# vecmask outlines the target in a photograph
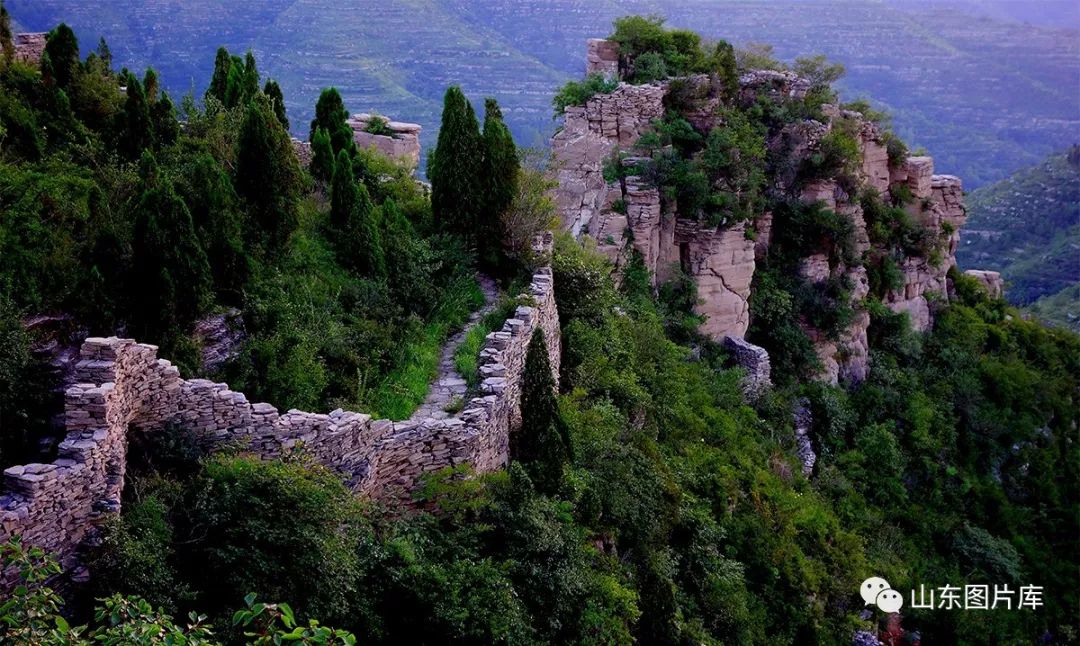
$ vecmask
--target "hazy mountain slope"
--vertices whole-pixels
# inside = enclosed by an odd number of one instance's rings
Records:
[[[1080,147],[1073,147],[1072,152],[1052,155],[1039,165],[1019,172],[1007,179],[972,192],[967,199],[970,212],[969,224],[962,231],[962,241],[958,256],[961,266],[1000,270],[1008,282],[1007,296],[1011,302],[1023,305],[1071,286],[1080,278]]]
[[[1080,333],[1080,281],[1052,295],[1041,298],[1033,303],[1026,309],[1040,320],[1052,325],[1069,328]]]
[[[897,132],[912,144],[934,150],[939,171],[962,175],[969,188],[1000,179],[1080,137],[1076,98],[1080,93],[1080,40],[1075,32],[974,17],[951,5],[917,2],[905,3],[785,0],[586,1],[582,0],[390,0],[349,4],[330,0],[273,0],[257,3],[155,0],[133,0],[123,3],[87,3],[74,0],[9,0],[8,8],[28,29],[47,29],[63,19],[72,24],[88,47],[102,34],[109,40],[118,62],[139,69],[153,61],[172,90],[201,92],[208,79],[214,50],[221,43],[234,50],[254,49],[267,74],[282,79],[296,134],[303,135],[320,86],[337,84],[354,111],[375,110],[425,125],[425,145],[435,138],[434,108],[446,84],[459,82],[476,100],[487,93],[498,97],[518,141],[527,145],[543,142],[551,130],[550,97],[559,83],[582,74],[585,38],[608,34],[612,18],[629,13],[662,13],[670,23],[736,42],[771,42],[784,59],[819,51],[846,64],[850,73],[841,85],[847,97],[869,96],[894,113]]]

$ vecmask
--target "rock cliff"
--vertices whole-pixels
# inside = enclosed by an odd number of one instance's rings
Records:
[[[657,283],[669,279],[679,268],[696,281],[700,299],[696,312],[705,318],[700,331],[716,340],[744,337],[751,323],[750,298],[756,267],[768,255],[774,231],[773,215],[766,210],[749,219],[730,225],[713,226],[680,213],[677,202],[647,179],[633,174],[617,180],[613,167],[635,168],[635,142],[673,109],[703,135],[724,126],[716,78],[698,75],[640,85],[621,82],[614,91],[589,98],[583,105],[566,108],[563,126],[551,140],[558,181],[555,196],[565,229],[578,236],[590,236],[619,269],[627,262],[630,250],[638,252]],[[864,260],[873,247],[860,200],[870,191],[887,203],[900,203],[927,241],[921,253],[907,253],[897,261],[900,280],[879,297],[890,310],[908,313],[914,330],[923,331],[932,325],[934,303],[948,301],[948,270],[954,266],[958,232],[966,217],[960,180],[950,175],[935,175],[932,158],[921,156],[890,158],[888,137],[860,113],[825,104],[820,118],[796,120],[768,135],[769,154],[784,160],[772,165],[768,191],[773,198],[819,205],[848,219],[854,232],[854,259],[843,263],[808,248],[797,272],[807,284],[842,283],[852,314],[840,333],[823,331],[803,322],[822,367],[819,378],[833,383],[865,380],[869,367],[868,329],[872,319],[864,302],[872,290]],[[803,101],[813,84],[788,71],[757,70],[741,75],[736,100],[746,107],[765,97],[779,105]],[[798,170],[823,155],[823,143],[837,127],[850,134],[858,149],[858,162],[853,170],[804,181]],[[587,42],[586,71],[618,79],[620,62],[617,44],[595,38]],[[988,287],[994,293],[998,284],[987,278]]]

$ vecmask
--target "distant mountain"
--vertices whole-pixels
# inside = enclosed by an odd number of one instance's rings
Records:
[[[86,2],[82,0],[7,0],[8,9],[26,29],[45,30],[64,20],[74,27],[87,50],[105,35],[118,63],[138,70],[153,62],[170,91],[200,95],[209,79],[215,50],[221,44],[238,53],[252,47],[265,73],[281,82],[297,136],[304,136],[319,89],[337,85],[352,112],[374,111],[423,124],[425,147],[435,142],[438,109],[445,86],[456,82],[476,101],[488,94],[497,98],[520,145],[542,145],[554,129],[550,101],[554,90],[569,78],[580,77],[584,67],[584,40],[609,34],[613,17],[659,12],[672,24],[738,44],[771,42],[782,59],[819,51],[847,65],[848,75],[839,86],[847,98],[869,97],[893,114],[897,133],[910,143],[933,151],[939,171],[961,175],[969,188],[996,181],[1058,149],[1061,141],[1080,141],[1080,41],[1075,30],[1051,29],[973,15],[958,2],[795,0],[389,0],[358,2],[334,0],[264,0],[257,3],[213,0],[129,0],[125,2]]]
[[[1080,333],[1080,281],[1052,295],[1041,298],[1033,303],[1027,310],[1038,319],[1051,325],[1068,328]]]
[[[962,232],[958,259],[961,266],[1000,270],[1008,284],[1006,294],[1009,300],[1018,305],[1026,305],[1067,290],[1065,294],[1042,302],[1042,309],[1058,310],[1062,304],[1077,296],[1076,285],[1080,280],[1080,146],[1075,146],[1069,151],[1051,156],[1039,165],[1019,172],[1005,180],[973,191],[967,200],[971,216]]]

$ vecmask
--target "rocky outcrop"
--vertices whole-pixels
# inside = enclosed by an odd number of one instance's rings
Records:
[[[600,74],[608,78],[616,78],[619,73],[619,43],[604,39],[589,39],[587,43],[586,74]]]
[[[948,302],[947,272],[956,264],[955,255],[959,240],[959,231],[966,218],[961,180],[951,175],[935,175],[931,157],[910,157],[904,167],[893,173],[893,183],[902,183],[910,190],[913,200],[906,208],[929,234],[938,237],[934,252],[927,257],[911,256],[905,259],[900,268],[903,275],[902,285],[886,294],[884,302],[892,311],[908,313],[913,330],[924,331],[930,328],[933,320],[931,304],[934,300]]]
[[[795,401],[793,415],[796,447],[796,451],[802,466],[803,475],[809,477],[812,473],[817,457],[810,438],[810,432],[812,428],[812,415],[808,399],[800,398]]]
[[[240,346],[247,337],[241,312],[233,307],[225,311],[208,316],[196,322],[192,334],[200,349],[200,359],[203,371],[211,373],[217,371],[228,361],[237,355]]]
[[[999,272],[987,270],[966,270],[964,274],[978,280],[991,298],[999,299],[1004,297],[1004,292],[1005,286],[1003,278]]]
[[[608,185],[603,175],[603,165],[620,149],[630,148],[648,128],[653,120],[660,118],[664,113],[663,98],[666,93],[666,86],[661,84],[636,86],[623,83],[610,94],[593,96],[584,106],[571,106],[566,108],[564,125],[552,139],[552,153],[555,161],[558,186],[554,192],[556,202],[562,214],[563,226],[577,235],[587,230],[590,222],[608,202]]]
[[[379,116],[361,112],[349,118],[348,123],[353,130],[354,141],[359,148],[364,149],[372,148],[389,158],[399,161],[414,170],[418,167],[421,153],[420,140],[421,125],[388,120]],[[389,134],[379,134],[368,131],[374,119],[381,119]]]
[[[705,319],[700,329],[706,335],[717,340],[731,336],[742,338],[748,329],[750,321],[749,300],[751,283],[755,268],[755,242],[747,234],[745,222],[726,228],[709,227],[695,220],[679,219],[675,223],[674,246],[681,251],[684,271],[694,278],[697,285],[699,301],[694,310]]]
[[[723,340],[723,346],[730,354],[737,365],[747,372],[742,384],[744,394],[749,401],[753,401],[759,398],[766,390],[772,386],[771,377],[771,367],[769,355],[765,349],[748,342],[744,339],[728,336]]]
[[[15,60],[21,62],[34,66],[40,65],[47,41],[47,33],[18,33],[14,38]]]
[[[85,339],[76,368],[76,383],[65,392],[65,422],[67,434],[53,463],[13,466],[4,471],[4,493],[0,498],[0,542],[18,534],[28,543],[58,554],[67,569],[76,566],[78,547],[104,519],[119,511],[126,468],[128,433],[168,433],[179,427],[191,431],[206,450],[227,446],[263,458],[275,458],[297,449],[336,472],[356,491],[376,499],[406,501],[422,475],[452,465],[469,464],[482,473],[502,467],[508,458],[509,435],[520,425],[520,386],[527,348],[534,330],[542,330],[548,344],[553,372],[557,379],[560,354],[560,335],[550,266],[534,274],[527,295],[533,304],[519,307],[500,331],[489,334],[481,353],[484,375],[480,396],[471,400],[458,415],[442,419],[376,420],[363,413],[336,410],[325,415],[294,410],[283,412],[266,403],[250,403],[243,393],[231,391],[226,384],[199,379],[183,379],[175,365],[157,357],[157,347],[115,337]]]
[[[751,221],[719,228],[682,216],[673,199],[642,178],[633,176],[610,182],[604,180],[604,163],[636,167],[633,145],[670,103],[699,133],[724,126],[719,116],[723,95],[708,75],[695,75],[639,87],[623,83],[611,94],[594,96],[583,106],[566,108],[564,127],[551,142],[558,169],[556,196],[565,228],[579,236],[591,236],[618,271],[635,251],[658,283],[669,279],[676,267],[695,279],[700,299],[695,311],[705,318],[700,330],[715,340],[743,337],[750,325],[749,292],[757,264],[767,257],[774,227],[771,213],[757,214]],[[802,321],[822,368],[818,378],[832,383],[861,381],[869,374],[869,316],[866,300],[870,292],[868,270],[861,263],[875,257],[860,198],[870,189],[887,201],[905,201],[908,214],[924,229],[920,255],[900,259],[901,285],[881,298],[892,311],[908,313],[914,330],[927,330],[932,323],[934,300],[948,300],[947,272],[954,266],[959,230],[966,217],[959,178],[934,174],[933,159],[921,156],[890,160],[888,136],[860,113],[826,104],[818,118],[793,121],[770,133],[766,144],[771,158],[787,161],[774,164],[767,191],[778,199],[817,203],[851,221],[854,247],[841,261],[821,253],[809,253],[798,265],[803,280],[844,296],[853,313],[842,329],[823,332]],[[812,83],[790,71],[756,70],[742,75],[737,100],[746,108],[765,95],[780,102],[805,99]],[[804,182],[806,168],[821,168],[822,140],[836,129],[854,138],[860,156],[831,175]],[[619,73],[618,47],[604,40],[590,40],[587,52],[587,72]]]

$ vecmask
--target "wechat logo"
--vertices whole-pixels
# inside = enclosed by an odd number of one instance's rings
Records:
[[[880,610],[890,613],[898,612],[903,604],[903,598],[900,593],[892,589],[885,579],[878,577],[872,577],[865,580],[860,586],[860,595],[867,606],[877,606]]]

